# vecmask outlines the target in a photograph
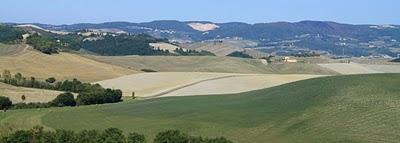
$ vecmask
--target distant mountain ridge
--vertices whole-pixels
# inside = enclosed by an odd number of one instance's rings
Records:
[[[359,25],[345,24],[327,21],[311,21],[289,22],[258,23],[254,24],[250,24],[238,22],[220,23],[215,23],[207,21],[184,21],[184,22],[173,20],[161,20],[157,21],[140,23],[120,22],[110,22],[95,24],[86,23],[67,25],[33,24],[46,29],[72,32],[87,29],[118,29],[127,33],[138,34],[144,33],[159,38],[167,38],[171,41],[184,42],[193,42],[229,38],[251,40],[259,43],[259,47],[266,47],[263,51],[271,53],[282,54],[315,51],[332,55],[363,56],[395,56],[399,54],[400,42],[400,25],[370,25],[372,24]],[[207,27],[200,27],[200,30],[192,27],[193,23],[202,26],[206,25],[213,26],[209,31]]]

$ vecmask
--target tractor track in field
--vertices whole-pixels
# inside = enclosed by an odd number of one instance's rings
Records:
[[[160,97],[179,90],[185,88],[199,84],[205,82],[216,80],[229,78],[236,77],[247,76],[251,76],[249,75],[229,75],[227,76],[218,77],[207,79],[206,79],[194,82],[184,85],[171,89],[170,89],[166,91],[164,91],[160,93],[158,93],[154,95],[146,97],[147,98],[153,98]]]

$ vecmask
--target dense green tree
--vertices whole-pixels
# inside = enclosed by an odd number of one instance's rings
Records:
[[[18,40],[20,40],[22,39],[22,35],[25,33],[22,29],[10,26],[8,26],[0,24],[0,43],[12,43]]]
[[[58,53],[58,49],[59,45],[57,44],[56,40],[54,40],[50,38],[42,36],[37,33],[35,33],[27,38],[27,42],[26,43],[33,46],[34,48],[35,49],[41,51],[43,53],[47,54],[51,54]]]
[[[76,100],[75,102],[74,95],[72,93],[68,92],[67,93],[63,93],[57,96],[51,103],[54,107],[55,106],[61,107],[66,106],[75,106],[76,104]]]
[[[116,128],[109,128],[105,130],[101,133],[95,130],[85,130],[76,134],[74,131],[65,130],[61,129],[55,131],[45,131],[43,127],[36,126],[29,130],[19,130],[12,133],[8,134],[1,139],[0,142],[9,143],[145,143],[145,136],[137,133],[130,133],[126,139],[121,130]],[[232,143],[232,142],[222,137],[218,138],[213,138],[193,137],[183,133],[177,130],[171,130],[167,131],[158,133],[155,139],[154,138],[154,143]]]
[[[117,128],[109,128],[105,130],[104,130],[101,136],[101,142],[106,143],[125,143],[125,136],[123,134],[122,130],[121,130]]]
[[[160,40],[147,35],[136,35],[132,36],[128,35],[118,35],[116,36],[108,35],[94,40],[87,40],[83,42],[80,44],[82,49],[83,49],[103,55],[111,56],[124,55],[170,55],[172,54],[168,52],[163,50],[157,49],[155,49],[148,44],[151,43],[155,43],[159,41],[161,41]]]
[[[4,70],[2,76],[4,84],[5,83],[10,84],[11,82],[12,76],[10,71],[8,70]]]
[[[236,51],[234,52],[233,52],[227,55],[228,56],[232,57],[247,58],[253,58],[253,57],[243,52]]]
[[[12,105],[12,101],[7,97],[0,96],[0,110],[5,110],[9,109]]]
[[[56,82],[56,79],[53,77],[51,77],[45,80],[47,83],[52,83]]]
[[[204,51],[204,50],[199,51],[188,49],[184,50],[183,48],[177,48],[173,51],[175,51],[175,54],[176,52],[178,56],[214,56],[216,55],[208,51]]]
[[[55,132],[47,131],[43,131],[40,136],[39,141],[39,143],[59,143],[57,142],[56,141],[56,136]]]
[[[134,133],[129,133],[128,137],[127,138],[127,143],[144,143],[146,142],[145,137],[144,135],[133,132]]]
[[[55,135],[55,142],[60,143],[75,143],[77,142],[77,138],[75,133],[73,131],[65,130],[56,130]]]
[[[110,103],[114,103],[122,101],[122,91],[117,89],[104,89],[101,85],[97,84],[84,83],[76,79],[71,80],[73,81],[66,80],[62,82],[52,83],[48,83],[55,81],[55,79],[49,78],[46,82],[37,80],[35,77],[31,77],[28,81],[22,74],[18,73],[12,77],[10,71],[5,70],[3,74],[1,82],[12,85],[33,88],[46,89],[62,91],[68,92],[60,95],[50,103],[18,103],[14,105],[13,109],[34,108],[44,108],[52,106],[60,106],[58,107],[67,106],[84,105],[99,104]],[[69,92],[78,93],[79,95],[75,101],[73,94]],[[23,95],[20,99],[24,99]]]
[[[22,94],[21,99],[23,102],[26,100],[26,96],[24,95],[23,96]]]
[[[101,142],[101,136],[99,132],[95,130],[85,130],[81,132],[77,135],[78,137],[78,142],[81,143],[97,143]]]
[[[8,136],[6,140],[7,142],[8,143],[30,143],[32,140],[32,136],[30,131],[18,130],[20,131],[17,131]]]
[[[180,132],[179,130],[169,130],[167,131],[161,132],[157,134],[154,140],[154,143],[188,143],[189,141],[189,136],[185,134]]]

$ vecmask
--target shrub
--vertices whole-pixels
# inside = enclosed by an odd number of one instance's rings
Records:
[[[141,69],[141,71],[146,72],[157,72],[157,71],[150,69]]]
[[[7,97],[0,96],[0,110],[5,110],[9,109],[12,105],[12,101]]]
[[[13,105],[12,104],[12,109],[27,109],[42,108],[46,108],[50,107],[49,103],[17,103]]]
[[[109,128],[105,130],[104,131],[101,136],[102,138],[101,142],[108,143],[124,143],[125,141],[125,136],[123,134],[122,130],[115,128]]]
[[[101,142],[101,138],[99,137],[101,137],[98,131],[94,130],[85,130],[81,132],[78,135],[78,142],[81,143],[96,143]]]
[[[253,57],[243,52],[236,51],[234,52],[233,52],[227,55],[228,56],[232,57],[247,58],[253,58]]]
[[[45,80],[47,83],[53,83],[57,80],[53,77],[51,77]]]
[[[127,143],[143,143],[147,142],[145,140],[145,136],[137,133],[129,133],[128,137],[127,138]]]
[[[154,138],[154,143],[188,143],[189,141],[189,136],[180,132],[179,130],[169,130],[167,131],[158,133],[156,136],[155,140]]]
[[[66,93],[64,93],[57,96],[51,103],[53,106],[61,107],[68,106],[75,106],[76,104],[76,100],[75,102],[74,95],[72,93],[68,92]]]
[[[32,139],[32,136],[30,131],[18,130],[20,131],[17,131],[7,137],[6,142],[11,143],[30,143]]]
[[[60,143],[75,143],[77,142],[77,138],[74,132],[73,131],[65,130],[56,130],[55,135],[55,142]]]

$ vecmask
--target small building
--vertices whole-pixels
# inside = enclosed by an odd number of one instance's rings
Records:
[[[289,57],[285,57],[284,60],[286,63],[297,63],[298,62],[297,59],[292,59]]]

